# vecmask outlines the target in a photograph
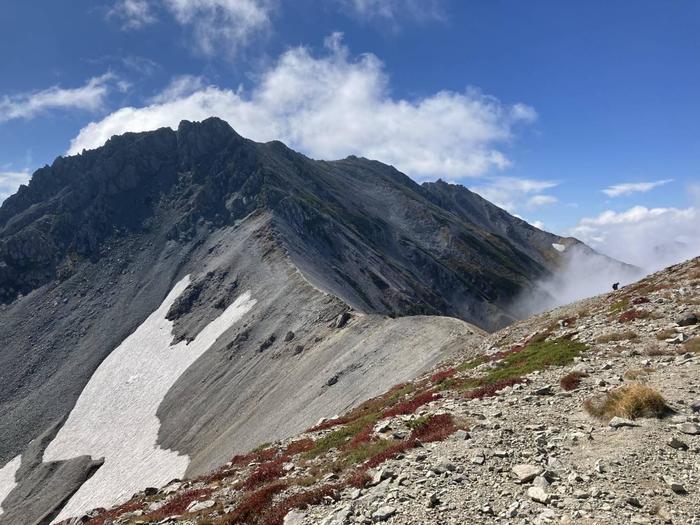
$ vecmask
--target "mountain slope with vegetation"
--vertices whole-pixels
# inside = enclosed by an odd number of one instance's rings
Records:
[[[160,489],[147,489],[116,509],[94,511],[83,519],[93,525],[169,522],[187,524],[245,524],[456,523],[692,523],[700,506],[700,323],[700,258],[667,269],[617,291],[552,310],[491,334],[480,344],[478,353],[468,350],[414,381],[403,383],[336,418],[322,420],[303,434],[234,457],[219,469],[197,479],[177,480]]]

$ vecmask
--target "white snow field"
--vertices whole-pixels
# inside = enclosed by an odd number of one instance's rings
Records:
[[[183,476],[189,463],[189,456],[160,448],[156,443],[160,424],[156,412],[169,389],[193,362],[212,346],[216,339],[248,312],[256,303],[246,291],[216,319],[204,328],[195,339],[188,344],[184,341],[172,346],[172,322],[166,319],[167,311],[190,282],[189,275],[176,284],[159,308],[152,314],[103,361],[89,381],[64,425],[44,452],[44,461],[64,460],[87,454],[94,459],[104,457],[104,464],[73,496],[55,519],[55,523],[97,507],[108,507],[126,500],[134,493],[147,486],[159,487],[171,480]]]
[[[15,476],[21,465],[21,455],[20,454],[0,469],[0,516],[3,512],[2,503],[13,489],[16,485],[16,481]]]
[[[552,247],[556,250],[560,252],[564,252],[566,250],[566,246],[562,244],[554,243],[552,243]]]

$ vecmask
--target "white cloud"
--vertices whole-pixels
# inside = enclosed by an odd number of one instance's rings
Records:
[[[650,182],[628,183],[622,183],[610,186],[601,191],[610,197],[616,197],[636,193],[643,193],[672,182],[672,179],[667,179]]]
[[[157,18],[153,12],[152,6],[149,0],[118,0],[107,13],[107,16],[117,18],[121,20],[123,29],[139,29],[156,22]]]
[[[700,210],[693,206],[686,208],[649,208],[642,206],[635,206],[624,211],[619,212],[608,210],[595,217],[582,218],[570,233],[595,248],[613,257],[640,266],[649,272],[700,254]]]
[[[531,209],[543,206],[548,205],[554,204],[558,202],[557,198],[551,195],[537,194],[539,195],[535,195],[528,200],[526,206]]]
[[[63,88],[55,86],[40,91],[36,91],[0,98],[0,123],[6,121],[19,118],[30,119],[46,111],[54,109],[76,109],[90,111],[95,111],[102,108],[110,89],[110,82],[116,79],[110,72],[101,76],[91,78],[84,86],[76,88]]]
[[[164,90],[150,100],[151,103],[158,104],[166,103],[170,101],[186,97],[205,88],[205,83],[203,78],[199,76],[183,75],[174,78]]]
[[[470,188],[470,189],[498,206],[511,212],[523,208],[530,209],[557,202],[556,197],[541,194],[542,191],[556,187],[558,183],[553,181],[530,179],[522,179],[510,177],[493,177],[484,184]]]
[[[467,89],[461,93],[442,91],[415,101],[391,97],[388,78],[379,59],[371,53],[351,58],[338,33],[326,41],[327,53],[317,58],[305,47],[293,48],[282,55],[274,66],[264,72],[250,92],[211,86],[180,92],[170,86],[145,108],[125,107],[82,129],[72,142],[69,153],[98,147],[113,135],[131,131],[152,130],[163,126],[176,127],[180,120],[201,120],[213,115],[227,120],[241,135],[260,141],[279,139],[313,157],[329,159],[355,154],[391,163],[415,178],[441,177],[451,179],[482,175],[492,170],[508,167],[510,162],[499,146],[511,140],[514,125],[532,122],[537,114],[523,105],[509,106],[474,89]],[[196,86],[190,77],[189,87]]]
[[[388,19],[393,20],[397,18],[407,16],[421,20],[440,19],[444,17],[441,0],[337,0],[360,17],[368,19]]]
[[[16,192],[20,185],[28,182],[31,176],[28,170],[24,170],[22,171],[0,171],[0,204],[8,197]]]
[[[193,30],[196,49],[203,54],[209,56],[222,52],[227,55],[234,55],[238,49],[248,43],[250,38],[267,30],[269,26],[273,0],[163,0],[164,5],[181,25],[189,27]]]

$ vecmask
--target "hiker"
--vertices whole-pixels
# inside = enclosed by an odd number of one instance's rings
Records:
[[[612,285],[612,289],[616,291],[618,290],[619,286],[619,284],[621,283],[617,282]]]

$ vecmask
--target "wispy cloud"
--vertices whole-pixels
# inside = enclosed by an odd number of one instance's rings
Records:
[[[246,45],[253,36],[258,36],[268,30],[272,8],[274,4],[273,0],[163,0],[165,6],[179,23],[192,29],[195,47],[200,53],[209,56],[219,53],[229,55],[233,55],[242,47]]]
[[[555,181],[507,177],[493,177],[481,184],[470,188],[481,196],[502,208],[512,212],[524,209],[531,209],[558,202],[556,197],[542,193],[543,191],[554,188],[559,184]]]
[[[326,53],[316,57],[305,47],[294,48],[282,54],[275,64],[261,75],[257,84],[248,92],[207,85],[198,77],[185,77],[168,87],[147,106],[123,108],[83,128],[71,144],[70,153],[100,146],[113,135],[131,131],[150,130],[165,126],[176,127],[180,120],[201,120],[213,115],[226,119],[240,134],[261,141],[279,139],[313,157],[331,159],[353,154],[376,159],[392,164],[415,178],[438,178],[455,179],[482,175],[508,167],[511,163],[499,146],[511,141],[516,126],[532,122],[537,113],[521,104],[507,105],[474,89],[467,89],[463,92],[441,91],[420,99],[398,99],[391,96],[390,81],[380,60],[370,53],[351,58],[338,33],[326,40]],[[536,188],[551,187],[551,183],[540,184]]]
[[[119,0],[107,11],[107,17],[114,18],[121,20],[123,29],[140,29],[157,21],[151,2],[148,0]]]
[[[44,112],[56,109],[76,109],[88,111],[95,111],[102,108],[110,89],[110,83],[117,80],[111,72],[101,76],[92,78],[83,86],[76,88],[62,88],[58,86],[53,86],[44,90],[28,92],[0,98],[0,122],[16,119],[31,119]]]
[[[527,204],[528,208],[532,209],[548,205],[554,204],[558,202],[558,200],[555,196],[542,194],[538,194],[528,199]]]
[[[445,12],[443,4],[444,2],[440,0],[335,0],[361,18],[370,19],[397,20],[395,19],[408,17],[420,20],[438,20],[444,18]]]
[[[602,190],[603,193],[610,197],[616,197],[636,193],[644,193],[661,186],[673,182],[673,178],[649,182],[625,183],[616,184]]]

